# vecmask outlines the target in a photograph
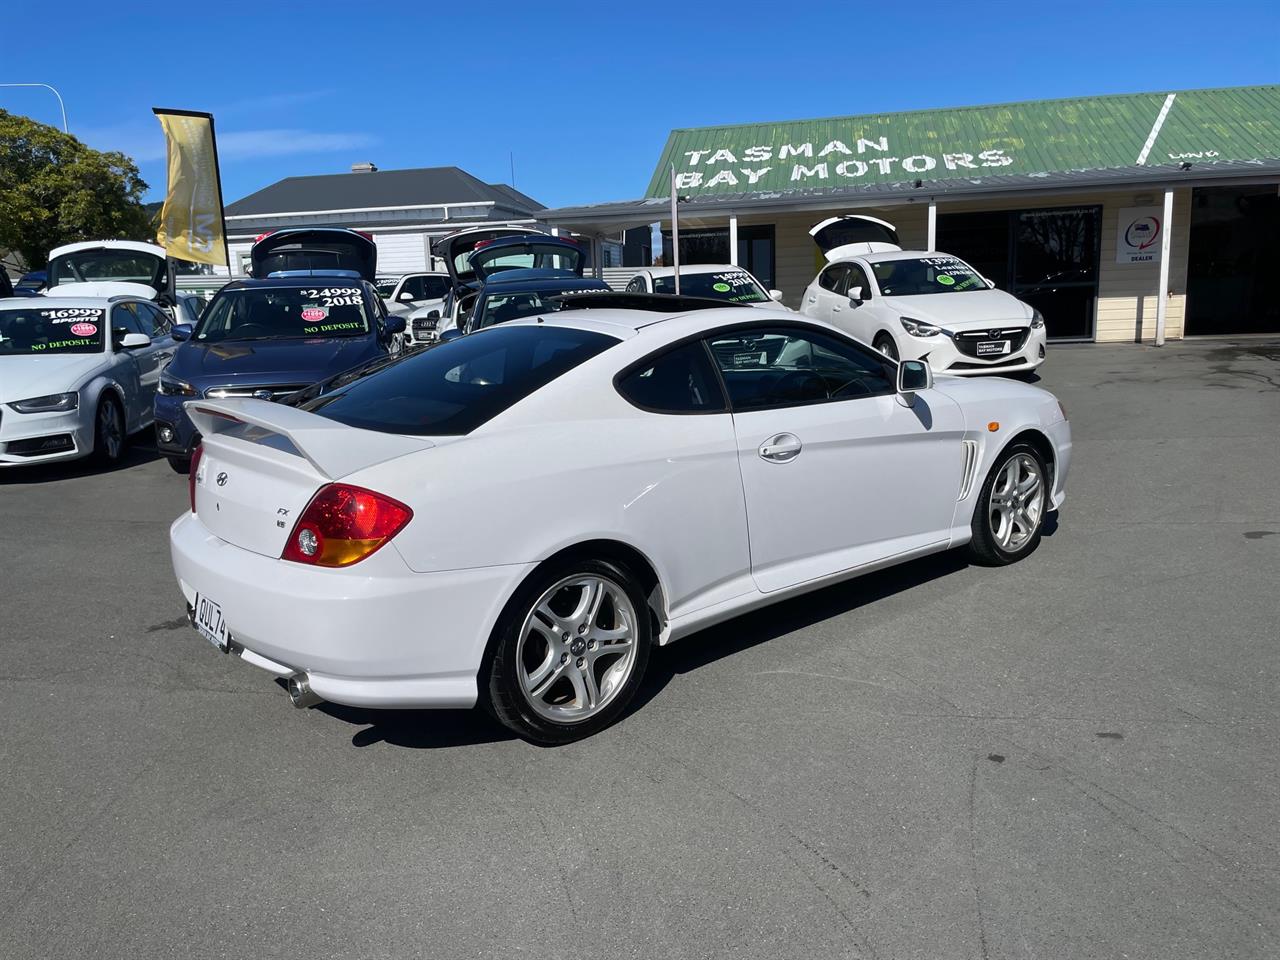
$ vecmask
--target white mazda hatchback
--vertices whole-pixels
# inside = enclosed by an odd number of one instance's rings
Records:
[[[205,440],[190,475],[192,509],[171,527],[172,561],[194,626],[213,645],[287,680],[295,705],[326,701],[370,707],[487,707],[509,728],[534,742],[559,743],[590,735],[620,716],[638,687],[651,650],[745,611],[878,568],[959,546],[987,565],[1017,562],[1037,548],[1046,516],[1063,502],[1071,449],[1070,429],[1058,400],[1044,390],[1008,380],[936,379],[922,362],[894,362],[829,326],[782,311],[718,307],[671,314],[671,298],[653,298],[652,310],[591,309],[589,298],[569,310],[494,326],[303,393],[292,406],[253,400],[192,401],[186,406]]]

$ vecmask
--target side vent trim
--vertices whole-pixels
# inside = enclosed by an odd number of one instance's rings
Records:
[[[959,494],[957,500],[962,501],[968,497],[973,487],[978,460],[978,443],[974,440],[962,440],[964,451],[964,464]]]

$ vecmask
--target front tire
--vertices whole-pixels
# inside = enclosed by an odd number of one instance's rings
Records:
[[[975,506],[969,550],[972,559],[983,565],[998,566],[1017,562],[1033,552],[1040,543],[1045,515],[1048,511],[1049,473],[1044,458],[1032,444],[1020,441],[1002,451],[984,483]]]
[[[880,333],[875,339],[872,346],[878,351],[884,355],[895,361],[899,360],[899,353],[897,349],[896,344],[892,337],[886,333]]]
[[[166,459],[171,469],[176,473],[183,475],[189,474],[191,461],[190,458],[174,456],[167,456]]]
[[[95,418],[94,444],[93,457],[100,465],[111,466],[119,463],[123,457],[127,441],[123,411],[118,400],[110,393],[100,399]]]
[[[495,626],[493,654],[481,682],[487,686],[486,706],[502,724],[526,740],[545,745],[564,744],[593,735],[615,721],[633,697],[647,666],[652,640],[651,620],[641,584],[629,570],[615,563],[592,559],[572,559],[545,566],[520,587]]]

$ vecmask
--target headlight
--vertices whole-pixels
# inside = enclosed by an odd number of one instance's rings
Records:
[[[193,397],[198,396],[198,391],[190,384],[167,375],[162,374],[159,381],[159,393],[166,396],[172,396]]]
[[[54,412],[61,412],[75,410],[78,406],[78,392],[69,392],[36,397],[13,402],[9,405],[15,410],[21,413]]]
[[[900,322],[907,333],[913,336],[924,337],[930,337],[938,335],[942,330],[938,326],[926,323],[906,317],[901,317]]]
[[[1031,321],[1031,329],[1039,329],[1044,327],[1045,323],[1043,315],[1037,310],[1033,308],[1033,315]]]

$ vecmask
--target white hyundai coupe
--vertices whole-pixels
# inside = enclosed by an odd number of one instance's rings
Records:
[[[590,296],[557,313],[495,326],[309,390],[293,405],[252,400],[193,400],[186,406],[204,439],[190,475],[191,509],[171,526],[172,559],[193,625],[211,643],[285,679],[298,706],[325,701],[368,707],[469,707],[481,702],[518,735],[539,743],[561,743],[594,733],[618,717],[637,689],[652,649],[748,610],[911,558],[964,546],[977,562],[998,565],[1020,560],[1036,549],[1047,514],[1063,502],[1071,449],[1070,428],[1058,400],[1040,388],[1004,379],[934,378],[925,363],[889,359],[828,325],[781,311],[715,306],[672,314],[670,298],[654,297],[650,311],[592,308]]]

